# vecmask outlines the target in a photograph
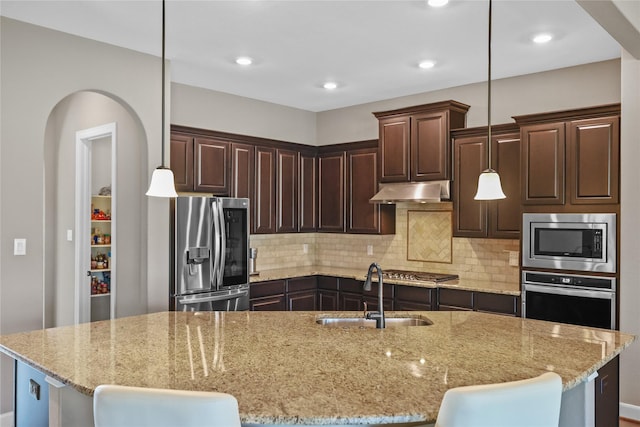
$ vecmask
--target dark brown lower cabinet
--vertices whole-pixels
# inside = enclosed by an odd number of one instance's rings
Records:
[[[317,309],[320,311],[339,311],[339,302],[338,291],[335,291],[319,289],[318,292],[318,304]]]
[[[438,291],[438,306],[440,311],[475,311],[514,316],[520,316],[520,297],[515,295],[499,294],[454,289],[440,288]]]
[[[273,281],[270,281],[254,283],[250,285],[250,311],[285,311],[287,306],[285,297],[286,289],[286,284],[285,280],[277,280]]]
[[[435,304],[435,296],[436,290],[434,289],[408,286],[396,285],[395,287],[394,310],[399,311],[430,311]]]
[[[306,276],[308,277],[293,278],[287,280],[286,292],[287,310],[290,311],[312,311],[316,309],[317,303],[317,278],[314,276]]]
[[[598,370],[598,376],[595,380],[595,427],[602,427],[617,426],[619,421],[619,355],[604,366]]]
[[[461,290],[440,288],[438,291],[439,295],[438,298],[439,310],[446,311],[468,311],[473,310],[473,292]]]

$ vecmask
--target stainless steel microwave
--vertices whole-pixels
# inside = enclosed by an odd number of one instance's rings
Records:
[[[523,219],[522,237],[523,235],[522,267],[616,273],[616,214],[610,213],[568,214],[524,213]]]

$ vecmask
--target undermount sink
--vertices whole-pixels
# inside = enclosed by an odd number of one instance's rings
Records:
[[[325,318],[320,318],[316,320],[316,323],[328,327],[343,327],[366,328],[376,328],[376,323],[375,319],[368,319],[361,317],[329,317]],[[406,326],[426,326],[434,324],[431,321],[425,318],[411,317],[387,317],[385,320],[385,324],[387,328]]]

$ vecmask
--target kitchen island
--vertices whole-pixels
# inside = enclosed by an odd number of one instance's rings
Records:
[[[197,390],[213,390],[233,394],[238,400],[242,423],[249,425],[371,425],[434,422],[445,390],[453,387],[518,380],[554,371],[562,377],[565,393],[573,402],[592,374],[609,362],[634,341],[635,337],[619,332],[473,312],[388,312],[387,317],[407,316],[425,318],[433,323],[428,326],[402,326],[382,330],[324,326],[317,323],[319,317],[362,316],[355,312],[164,312],[10,335],[0,337],[0,351],[46,374],[49,385],[49,425],[91,425],[91,396],[97,385],[109,383],[133,386]]]

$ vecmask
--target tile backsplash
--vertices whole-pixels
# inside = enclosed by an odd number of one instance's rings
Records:
[[[450,204],[424,205],[403,203],[396,206],[396,235],[370,235],[327,233],[306,233],[259,235],[251,235],[250,246],[258,249],[257,264],[257,271],[291,267],[316,265],[345,268],[354,268],[366,270],[370,263],[377,262],[385,269],[400,269],[441,273],[454,273],[465,279],[476,280],[491,280],[501,282],[519,282],[518,266],[509,265],[510,253],[519,251],[519,241],[510,239],[451,238],[450,230],[452,226],[450,221],[439,221],[440,230],[433,229],[433,224],[415,227],[414,218],[429,220],[429,215],[413,215],[411,222],[412,230],[409,238],[407,218],[414,212],[440,212],[450,208]],[[408,252],[414,251],[413,244],[423,248],[430,245],[450,248],[450,257],[442,257],[452,262],[416,261],[406,259]],[[442,244],[441,239],[451,239],[450,245]],[[433,242],[428,241],[438,235]],[[419,229],[423,235],[414,231]]]

